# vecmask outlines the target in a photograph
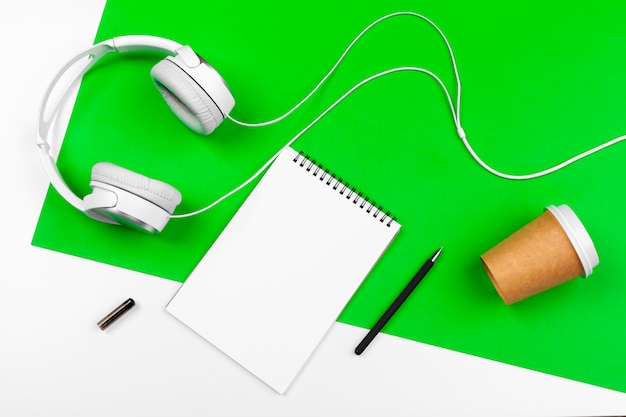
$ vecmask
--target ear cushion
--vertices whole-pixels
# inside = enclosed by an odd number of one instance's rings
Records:
[[[168,105],[181,121],[192,130],[200,134],[209,135],[224,119],[223,115],[211,97],[192,77],[173,61],[169,59],[164,59],[155,65],[151,71],[152,79]]]
[[[92,169],[92,180],[97,181],[123,189],[153,203],[162,208],[171,214],[182,200],[182,195],[178,190],[166,183],[139,174],[111,163],[101,162],[94,165]]]

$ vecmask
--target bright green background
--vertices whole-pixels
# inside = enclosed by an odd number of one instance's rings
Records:
[[[626,286],[624,248],[626,193],[624,166],[626,144],[619,145],[545,178],[515,183],[490,175],[473,161],[456,136],[447,105],[437,83],[423,74],[401,73],[370,83],[350,98],[293,145],[331,167],[393,212],[403,226],[400,234],[339,317],[342,322],[370,328],[427,256],[442,244],[446,248],[436,267],[385,329],[387,333],[626,392]],[[217,68],[230,85],[238,102],[232,115],[247,121],[263,121],[281,114],[307,93],[330,67],[350,40],[367,24],[389,11],[412,10],[429,16],[445,31],[455,51],[463,84],[462,121],[476,152],[495,167],[514,174],[539,170],[626,132],[626,24],[626,5],[622,0],[586,3],[531,1],[516,3],[487,2],[329,1],[283,3],[182,1],[176,2],[109,0],[95,41],[125,34],[155,34],[189,44]],[[403,16],[381,24],[361,41],[329,83],[306,106],[280,125],[248,130],[227,122],[208,138],[199,137],[182,127],[162,101],[147,74],[157,58],[148,54],[108,59],[85,76],[58,164],[73,189],[81,195],[87,194],[91,166],[98,161],[110,161],[179,187],[185,199],[177,212],[187,212],[206,205],[243,180],[282,145],[349,87],[376,71],[410,64],[430,68],[454,89],[448,54],[436,32],[420,20]],[[183,282],[250,191],[250,187],[208,213],[190,219],[172,220],[161,235],[150,236],[92,221],[49,191],[32,244]],[[601,262],[589,279],[576,280],[510,307],[501,302],[480,264],[479,255],[540,213],[545,205],[568,203],[584,222],[596,244]]]

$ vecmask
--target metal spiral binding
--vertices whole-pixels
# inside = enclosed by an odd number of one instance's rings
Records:
[[[352,187],[340,177],[339,178],[327,168],[323,168],[322,164],[318,164],[315,160],[311,159],[301,151],[293,158],[293,162],[298,164],[302,168],[316,177],[326,185],[337,191],[341,195],[345,195],[346,199],[351,200],[353,204],[358,205],[358,207],[365,210],[368,214],[371,213],[373,218],[377,219],[383,224],[387,219],[386,226],[390,227],[397,217],[391,217],[390,211],[384,211],[381,205],[377,206],[375,201],[370,201],[368,196],[364,197],[362,192],[357,192],[356,187]]]

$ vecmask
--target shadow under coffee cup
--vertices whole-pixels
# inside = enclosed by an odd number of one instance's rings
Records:
[[[590,236],[574,212],[566,205],[547,207],[543,214],[517,231],[481,256],[481,260],[486,271],[501,298],[508,305],[519,301],[580,276],[589,276],[600,261]]]

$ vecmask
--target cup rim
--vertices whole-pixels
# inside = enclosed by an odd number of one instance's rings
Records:
[[[551,205],[546,207],[554,216],[563,228],[572,244],[581,262],[585,273],[586,278],[592,273],[594,267],[599,264],[599,258],[596,249],[590,236],[580,220],[568,205],[564,204],[557,206]]]

